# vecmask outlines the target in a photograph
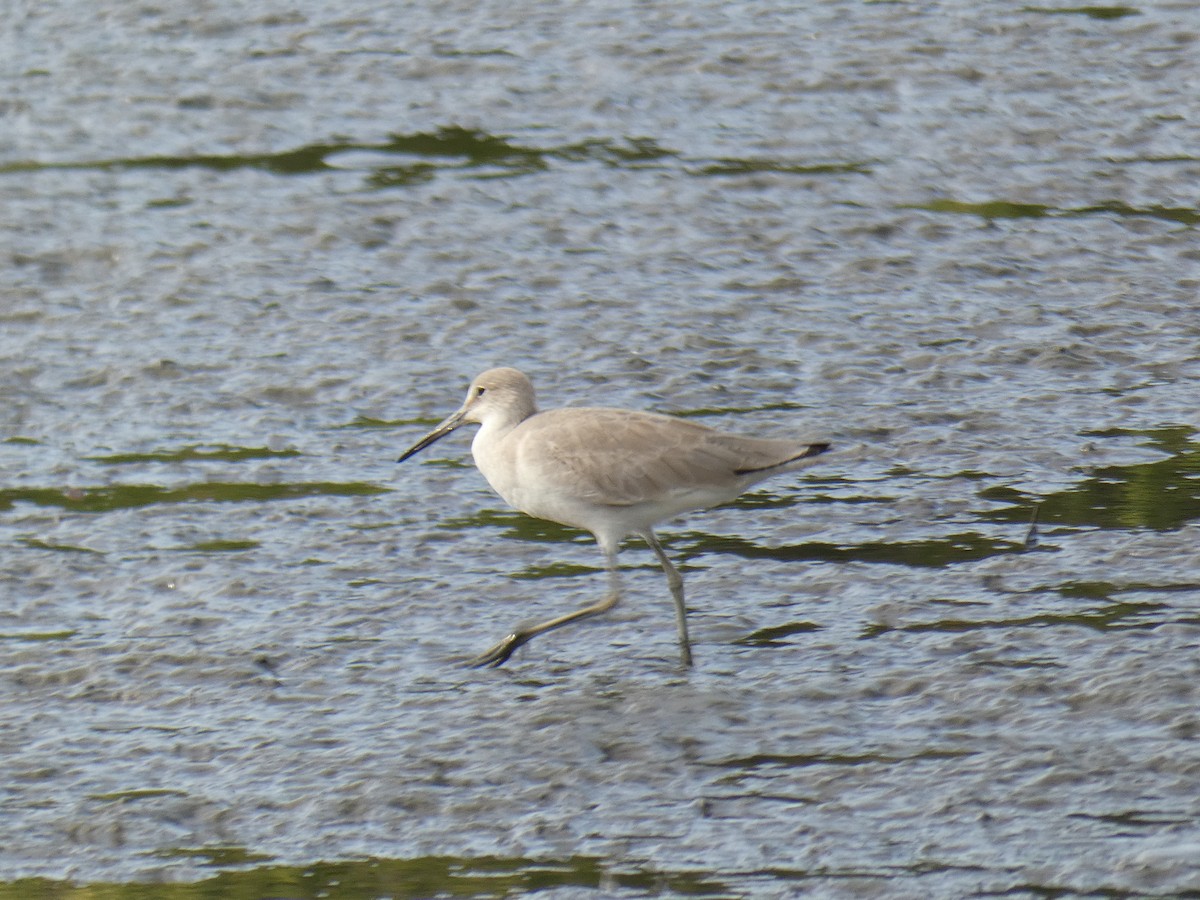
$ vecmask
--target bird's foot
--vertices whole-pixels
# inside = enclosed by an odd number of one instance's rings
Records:
[[[530,640],[534,635],[528,632],[516,631],[509,634],[498,643],[482,654],[472,659],[468,664],[473,668],[489,667],[496,668],[502,666],[518,648]]]

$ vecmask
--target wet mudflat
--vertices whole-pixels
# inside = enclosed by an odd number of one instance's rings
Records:
[[[1200,894],[1200,456],[1194,387],[1200,372],[1200,136],[1192,112],[1200,32],[1187,5],[991,8],[838,2],[783,13],[738,4],[345,7],[159,3],[100,13],[63,1],[11,15],[0,136],[0,560],[0,897],[835,896],[1148,896]],[[686,579],[698,667],[679,669],[669,595],[650,551],[632,542],[622,554],[629,598],[606,619],[538,639],[497,672],[460,666],[514,626],[591,602],[605,584],[591,538],[509,512],[470,466],[467,438],[455,436],[398,469],[396,455],[458,403],[469,378],[491,365],[516,365],[533,376],[544,405],[605,404],[681,414],[732,430],[833,440],[839,448],[818,466],[661,530]]]

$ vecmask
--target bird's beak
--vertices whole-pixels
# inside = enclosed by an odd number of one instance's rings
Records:
[[[463,423],[467,410],[465,406],[447,418],[434,429],[422,438],[402,455],[397,462],[403,462],[423,449],[453,431]]]

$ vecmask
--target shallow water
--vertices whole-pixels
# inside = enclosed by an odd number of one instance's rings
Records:
[[[1193,112],[1200,31],[1190,4],[1063,8],[834,2],[782,12],[747,4],[407,5],[134,4],[99,13],[66,0],[10,13],[1,119],[0,480],[0,897],[421,896],[1131,896],[1200,893],[1200,548],[1200,456],[1194,387],[1200,371],[1200,137]],[[698,668],[679,671],[670,601],[651,554],[634,544],[622,554],[629,598],[607,618],[535,640],[499,672],[460,667],[514,625],[588,603],[604,585],[591,538],[509,512],[487,489],[457,436],[397,469],[397,454],[458,403],[471,375],[499,363],[526,369],[547,405],[590,402],[678,413],[734,430],[832,439],[838,451],[727,506],[664,526],[664,542],[685,573]]]

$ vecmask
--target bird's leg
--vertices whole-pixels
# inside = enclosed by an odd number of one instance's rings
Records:
[[[682,577],[670,561],[658,540],[652,531],[648,530],[641,534],[656,555],[665,574],[673,597],[675,607],[682,662],[685,667],[692,667],[693,661],[687,627],[686,616],[687,611],[684,599]]]
[[[600,601],[570,613],[530,626],[520,626],[483,654],[471,660],[469,664],[474,667],[499,667],[509,659],[515,650],[539,635],[580,620],[604,613],[612,608],[619,602],[621,595],[620,583],[616,565],[616,551],[603,547],[610,585],[607,595]]]

